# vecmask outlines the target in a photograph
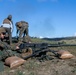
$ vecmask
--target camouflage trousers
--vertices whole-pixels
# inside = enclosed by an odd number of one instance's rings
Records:
[[[17,40],[21,41],[24,40],[20,38],[22,38],[22,34],[24,38],[26,33],[26,36],[28,36],[28,28],[26,27],[24,27],[20,29],[19,35],[19,39]]]
[[[12,36],[11,29],[10,28],[6,28],[5,26],[5,29],[8,34],[9,39],[9,43],[12,44]]]

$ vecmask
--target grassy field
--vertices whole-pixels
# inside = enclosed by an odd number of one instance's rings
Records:
[[[32,58],[28,60],[22,65],[14,69],[11,69],[7,66],[4,67],[4,71],[2,72],[0,72],[0,75],[76,75],[76,57],[75,57],[71,59],[64,59],[66,60],[59,59],[55,57],[51,56],[54,58],[51,60],[45,60],[41,62],[36,59],[37,58]],[[59,41],[50,40],[52,41],[48,40],[40,39],[36,38],[32,38],[32,42],[37,43],[42,43],[43,42],[53,44],[63,43],[64,44],[76,44],[76,39],[72,39],[68,40],[64,39],[66,40],[57,40]],[[76,46],[71,46],[73,47],[69,46],[67,47],[64,46],[60,47],[54,47],[49,49],[55,50],[59,51],[57,50],[66,50],[70,52],[75,56],[76,56]]]

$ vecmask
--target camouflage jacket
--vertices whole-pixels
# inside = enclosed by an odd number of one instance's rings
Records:
[[[4,49],[15,50],[16,50],[16,47],[14,45],[13,47],[8,44],[5,42],[1,40],[0,41],[0,48]]]
[[[28,22],[22,21],[18,22],[17,21],[16,26],[17,30],[19,30],[23,28],[28,28],[29,24],[28,26]]]

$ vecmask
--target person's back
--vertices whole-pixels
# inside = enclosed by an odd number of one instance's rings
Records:
[[[4,27],[6,30],[8,34],[9,39],[9,43],[12,44],[12,33],[11,33],[13,30],[13,24],[12,19],[12,15],[8,15],[8,17],[7,18],[3,20],[3,23],[1,27]]]
[[[3,21],[2,27],[6,27],[11,29],[11,33],[13,30],[13,24],[12,19],[12,15],[7,15],[9,16],[5,19]]]
[[[16,22],[16,25],[15,23],[16,27],[20,27],[20,28],[24,27],[28,27],[28,22],[22,21],[18,21],[20,22]]]
[[[10,21],[6,18],[5,20],[4,18],[3,24],[10,24]]]
[[[23,39],[26,39],[25,38],[25,33],[27,37],[28,36],[29,38],[28,29],[28,25],[29,27],[28,22],[24,21],[18,21],[20,22],[16,22],[17,33],[17,35],[19,30],[20,32],[19,33],[19,37],[18,41],[21,42],[22,40],[21,38],[23,34]],[[25,40],[23,40],[23,41],[24,41]]]
[[[28,28],[28,22],[22,21],[21,20],[22,27]]]

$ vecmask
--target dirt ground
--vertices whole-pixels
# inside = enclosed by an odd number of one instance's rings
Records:
[[[55,59],[49,60],[45,60],[41,62],[37,60],[34,58],[27,61],[22,65],[14,69],[11,69],[7,66],[5,66],[5,68],[3,72],[0,72],[0,75],[76,75],[76,47],[60,47],[62,48],[58,47],[60,48],[52,48],[55,50],[67,50],[71,52],[75,57],[71,59],[64,59],[66,60],[59,59],[55,57],[53,58]]]

